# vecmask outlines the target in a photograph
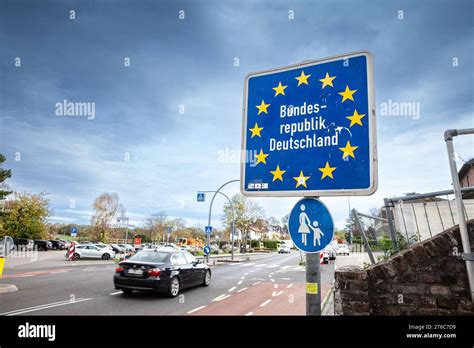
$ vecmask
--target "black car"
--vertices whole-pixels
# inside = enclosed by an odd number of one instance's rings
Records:
[[[202,263],[189,253],[184,251],[179,251],[159,249],[153,250],[142,250],[127,260],[123,261],[118,264],[114,278],[115,289],[121,290],[126,294],[130,294],[134,290],[144,290],[167,294],[170,298],[177,296],[180,290],[186,288],[199,285],[206,286],[210,286],[211,276],[211,271],[208,265]]]
[[[14,243],[18,250],[33,250],[34,246],[34,241],[30,239],[26,239],[20,238],[22,239],[16,239],[15,238]]]
[[[50,240],[52,247],[53,250],[62,250],[66,248],[64,242],[60,240]]]
[[[52,248],[52,244],[50,241],[42,240],[35,240],[34,243],[35,246],[37,247],[38,251],[46,251]]]

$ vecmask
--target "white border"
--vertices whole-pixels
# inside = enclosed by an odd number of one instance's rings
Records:
[[[244,85],[243,111],[242,116],[243,120],[242,125],[242,142],[241,140],[242,152],[240,174],[240,190],[242,195],[250,197],[304,197],[327,196],[366,196],[374,194],[378,187],[378,169],[376,133],[375,96],[373,69],[373,56],[369,50],[364,50],[346,54],[340,55],[312,61],[306,61],[302,63],[282,67],[274,69],[264,70],[248,74],[245,78]],[[251,77],[260,76],[306,67],[343,59],[353,58],[362,55],[366,56],[367,62],[367,81],[368,103],[368,109],[370,119],[369,126],[369,141],[370,151],[369,156],[370,162],[370,185],[367,189],[345,190],[308,190],[274,191],[267,190],[255,191],[247,191],[245,187],[245,175],[247,130],[248,81]]]

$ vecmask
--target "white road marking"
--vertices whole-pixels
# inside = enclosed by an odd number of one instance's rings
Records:
[[[270,299],[268,300],[267,300],[261,304],[260,303],[260,307],[264,307],[265,306],[273,300]]]
[[[113,295],[111,296],[121,294],[124,292],[120,291],[118,291],[116,292],[110,293],[110,295]]]
[[[225,299],[231,296],[232,295],[227,295],[223,294],[221,295],[220,295],[212,300],[214,302],[220,301]]]
[[[192,313],[200,310],[208,306],[204,305],[202,306],[201,306],[187,312],[187,314],[191,314]]]
[[[241,285],[243,281],[241,280],[236,284]]]
[[[273,276],[270,274],[267,276],[271,278]]]
[[[251,285],[256,285],[260,283],[260,281],[258,281],[254,283]]]
[[[272,278],[269,279],[273,282],[274,282],[276,281]]]
[[[275,268],[281,266],[279,264],[276,264],[272,265],[266,267],[268,268]]]
[[[274,284],[274,288],[277,289],[278,288],[278,284]]]
[[[245,276],[249,274],[249,272],[247,272],[244,274]]]
[[[294,285],[293,284],[294,283],[289,284],[286,288],[290,288]]]
[[[230,288],[228,291],[230,292],[236,289],[235,285],[234,287]]]
[[[73,301],[69,300],[63,301],[47,304],[31,307],[24,308],[2,313],[0,313],[0,315],[2,315],[11,316],[30,312],[51,308],[66,305],[73,304],[85,301],[91,300],[93,298],[78,298],[80,299],[76,299]]]
[[[280,278],[283,280],[291,280],[293,278]]]
[[[253,312],[249,312],[245,315],[248,316],[250,316],[254,314]]]
[[[245,276],[243,276],[239,279],[243,279],[241,280],[245,279]]]
[[[255,265],[255,263],[242,263],[244,264],[240,264],[240,266],[248,266]]]
[[[268,265],[266,264],[258,264],[253,267],[263,267]]]
[[[237,291],[237,293],[239,293],[246,290],[247,288],[248,290],[248,287],[244,287],[246,288],[243,288]]]
[[[293,267],[291,266],[288,265],[280,267],[281,270],[284,270]]]
[[[272,297],[278,296],[282,294],[284,292],[281,290],[277,292],[275,291],[272,292]]]

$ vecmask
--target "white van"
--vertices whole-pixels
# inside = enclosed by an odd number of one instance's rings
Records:
[[[294,244],[292,241],[293,240],[282,240],[280,246],[284,245],[290,248],[291,249],[295,249]]]

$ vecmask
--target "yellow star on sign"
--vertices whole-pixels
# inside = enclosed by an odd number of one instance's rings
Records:
[[[336,170],[336,167],[330,167],[329,163],[327,161],[325,167],[321,168],[317,168],[322,172],[322,175],[321,180],[325,178],[325,177],[329,177],[334,180],[332,172]]]
[[[263,149],[261,149],[259,154],[255,155],[255,157],[257,160],[256,165],[260,164],[258,163],[262,163],[266,164],[266,157],[270,156],[268,155],[270,154],[265,154],[263,153]]]
[[[308,78],[312,75],[306,75],[305,76],[304,71],[302,71],[300,76],[294,78],[298,80],[298,85],[296,86],[299,86],[304,83],[304,84],[308,85]]]
[[[252,139],[255,136],[261,137],[261,133],[260,132],[265,128],[261,127],[258,127],[258,125],[256,122],[254,128],[252,128],[248,129],[252,132],[251,137]]]
[[[361,119],[366,115],[364,114],[358,114],[357,110],[355,110],[352,116],[345,117],[351,121],[350,126],[351,127],[355,124],[363,125],[361,121]]]
[[[339,94],[343,97],[342,102],[343,102],[348,99],[354,101],[353,96],[353,94],[358,90],[350,90],[348,85],[346,85],[346,87],[345,91],[337,93]]]
[[[280,94],[285,95],[284,90],[289,86],[285,85],[285,86],[280,83],[282,82],[279,82],[278,86],[271,89],[275,90],[275,97],[279,95]]]
[[[347,156],[351,156],[351,157],[355,158],[354,154],[354,150],[355,150],[359,147],[357,146],[351,146],[350,142],[348,141],[347,140],[346,146],[341,148],[339,148],[342,152],[343,150],[343,155],[342,157],[343,159],[347,157]]]
[[[297,189],[300,186],[305,186],[303,187],[307,188],[306,181],[311,177],[309,176],[304,176],[303,171],[300,171],[300,175],[297,177],[293,177],[293,179],[297,181],[296,186]]]
[[[337,76],[330,77],[328,73],[326,73],[326,76],[322,79],[318,79],[323,83],[322,85],[322,89],[323,89],[327,86],[329,86],[334,87],[332,82],[336,77]]]
[[[263,112],[267,114],[268,114],[267,109],[270,105],[271,104],[265,104],[264,100],[262,100],[261,104],[256,106],[257,107],[259,111],[258,110],[258,115],[261,115],[259,114]]]
[[[287,171],[283,170],[280,170],[280,168],[278,164],[275,170],[276,171],[270,171],[271,174],[273,174],[273,180],[271,181],[274,181],[278,179],[282,181],[283,181],[283,177],[281,176]]]

